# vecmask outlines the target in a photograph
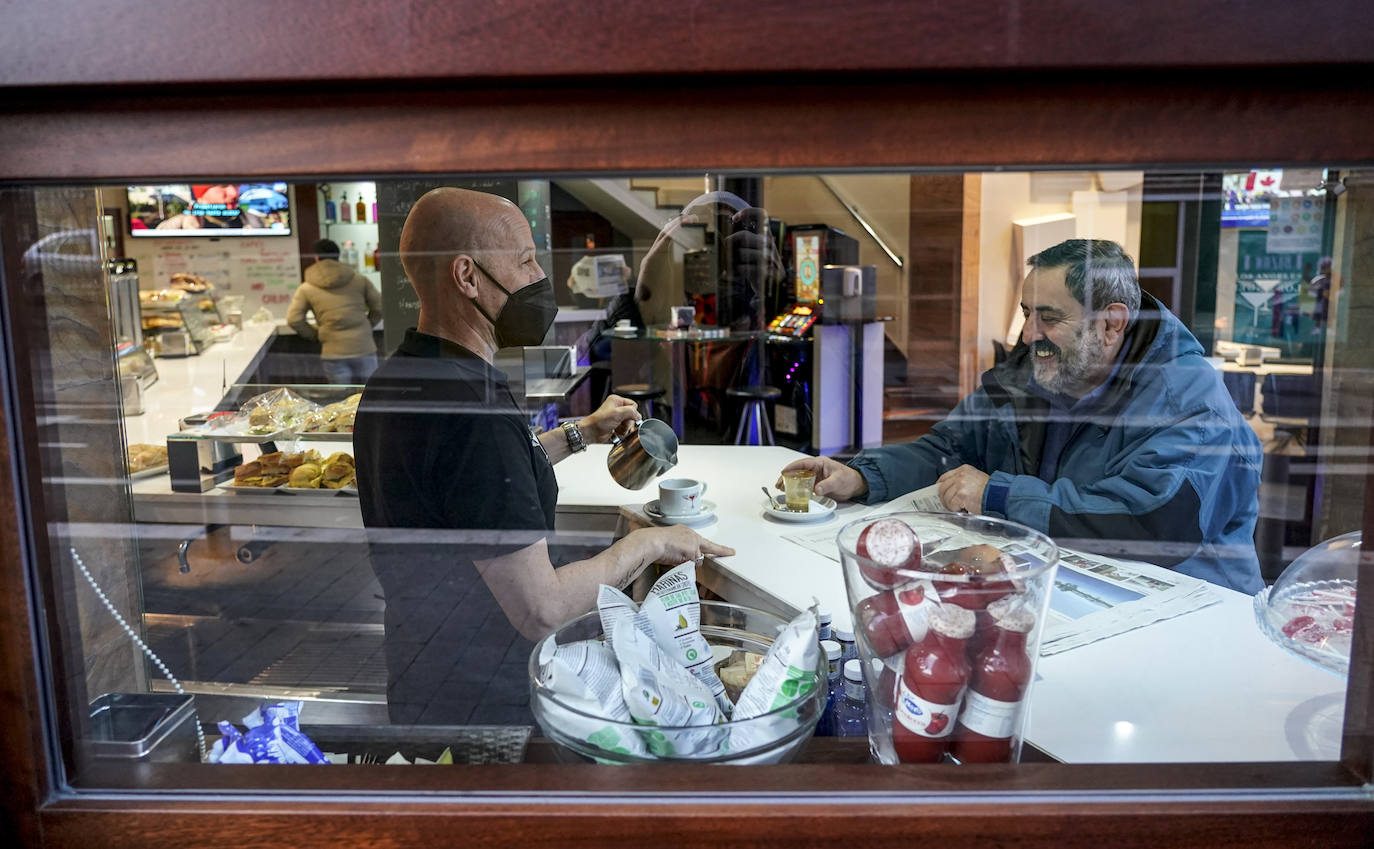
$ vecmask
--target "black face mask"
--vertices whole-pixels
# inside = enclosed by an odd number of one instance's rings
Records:
[[[512,292],[504,287],[497,279],[474,259],[473,263],[509,297],[495,317],[491,316],[476,299],[474,303],[482,314],[493,326],[495,341],[498,347],[516,347],[537,345],[542,342],[558,311],[555,295],[551,284],[547,277]]]

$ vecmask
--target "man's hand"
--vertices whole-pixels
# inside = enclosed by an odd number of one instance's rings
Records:
[[[628,421],[639,421],[641,417],[635,402],[612,393],[597,410],[578,422],[578,426],[588,444],[608,442],[617,431],[623,435],[628,429]]]
[[[814,492],[818,495],[831,497],[837,501],[847,501],[868,492],[867,481],[860,472],[829,457],[817,457],[798,460],[787,465],[782,472],[798,469],[809,469],[815,472]],[[783,482],[780,476],[774,486],[780,491],[783,487]]]
[[[650,536],[652,540],[653,562],[664,564],[675,565],[700,559],[703,555],[722,556],[730,556],[735,554],[735,549],[710,541],[684,525],[671,526],[640,529],[634,533]]]
[[[946,508],[955,512],[982,513],[982,508],[984,491],[989,480],[989,476],[976,468],[965,464],[939,477],[937,482],[940,499]]]

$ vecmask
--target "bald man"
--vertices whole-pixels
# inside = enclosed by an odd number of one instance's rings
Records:
[[[497,196],[454,188],[431,190],[412,207],[401,236],[400,258],[420,303],[418,325],[369,380],[358,408],[354,437],[361,505],[372,564],[384,594],[389,715],[396,724],[530,724],[526,664],[534,643],[559,625],[594,608],[598,585],[626,586],[650,563],[678,564],[705,554],[734,554],[683,526],[636,530],[593,556],[555,568],[550,557],[558,487],[551,466],[592,442],[604,442],[638,416],[634,402],[612,395],[598,410],[575,424],[535,436],[493,360],[497,348],[541,344],[557,310],[552,289],[537,261],[531,232],[519,207]]]

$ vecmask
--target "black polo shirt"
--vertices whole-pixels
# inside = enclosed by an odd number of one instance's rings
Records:
[[[558,487],[549,459],[519,409],[503,374],[473,353],[453,343],[411,329],[399,349],[369,378],[357,411],[354,434],[360,500],[372,564],[384,594],[389,713],[394,724],[530,724],[526,663],[533,646],[514,630],[477,573],[472,561],[498,557],[552,536]]]

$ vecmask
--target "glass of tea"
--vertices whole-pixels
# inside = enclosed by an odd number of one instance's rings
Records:
[[[784,486],[786,509],[792,512],[809,512],[809,506],[814,489],[815,477],[814,471],[809,469],[796,469],[787,471],[782,474]]]

